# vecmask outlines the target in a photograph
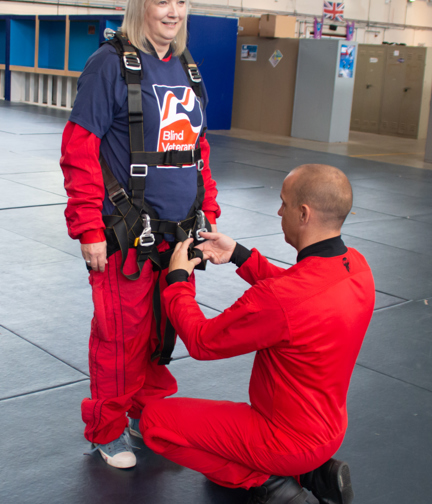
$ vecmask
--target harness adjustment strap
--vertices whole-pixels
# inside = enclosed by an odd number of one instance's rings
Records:
[[[141,66],[141,62],[135,51],[131,52],[125,52],[123,56],[123,62],[126,69],[133,71],[137,71],[141,72],[142,67]]]
[[[188,65],[188,72],[191,80],[196,83],[201,83],[201,76],[197,67],[195,63],[194,65]]]
[[[122,188],[121,188],[116,191],[110,194],[109,193],[109,198],[112,203],[116,206],[118,205],[121,200],[125,198],[127,199],[128,198],[126,193],[124,189]]]
[[[130,176],[132,177],[136,176],[137,177],[146,177],[148,173],[148,165],[146,164],[131,164],[130,167]]]
[[[194,92],[199,99],[203,97],[201,86],[201,76],[197,66],[190,53],[187,47],[181,56],[180,55],[180,60],[187,75]]]

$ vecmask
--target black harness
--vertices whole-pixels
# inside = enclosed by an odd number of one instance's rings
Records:
[[[158,359],[158,364],[163,365],[169,364],[175,341],[175,330],[167,318],[163,339],[161,333],[161,308],[159,278],[162,270],[168,267],[175,243],[193,236],[194,242],[192,246],[204,240],[198,233],[212,229],[202,210],[205,191],[202,171],[204,164],[199,147],[194,150],[184,151],[172,150],[161,152],[145,152],[141,84],[143,73],[139,52],[122,33],[116,31],[112,38],[108,41],[116,50],[120,58],[122,75],[126,82],[128,93],[129,134],[130,142],[130,176],[128,185],[130,197],[116,179],[101,155],[100,160],[104,182],[110,200],[115,208],[113,215],[103,216],[108,256],[120,250],[122,258],[121,273],[130,280],[138,280],[145,262],[150,258],[154,270],[160,273],[154,290],[153,305],[159,342],[159,346],[152,356],[152,360]],[[157,213],[145,200],[146,178],[150,167],[160,165],[172,166],[193,165],[197,165],[197,195],[185,219],[179,222],[158,219]],[[201,102],[202,94],[200,73],[187,48],[180,58],[193,90]],[[137,271],[129,275],[124,273],[123,268],[130,248],[136,248],[137,256]],[[159,253],[157,247],[163,240],[165,234],[172,235],[174,239],[167,251]],[[206,264],[202,263],[201,270]]]

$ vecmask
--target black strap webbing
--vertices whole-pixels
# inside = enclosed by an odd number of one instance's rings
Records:
[[[158,278],[154,288],[153,303],[153,309],[156,322],[156,327],[159,345],[153,353],[151,357],[152,362],[158,358],[158,365],[168,365],[172,359],[171,355],[174,349],[176,336],[176,332],[167,316],[166,319],[166,324],[163,337],[162,338],[161,329],[162,315],[160,292],[160,278],[161,272],[159,272]]]
[[[184,151],[172,150],[157,152],[153,152],[131,151],[131,164],[136,165],[159,166],[159,165],[174,166],[192,165],[195,164],[201,160],[201,150],[199,147],[194,150]]]
[[[201,83],[202,81],[200,73],[197,66],[190,53],[187,47],[179,58],[182,64],[188,78],[191,86],[194,92],[199,99],[203,98],[202,97],[202,92]]]
[[[152,360],[157,358],[160,365],[169,364],[175,341],[175,330],[167,317],[164,336],[161,335],[161,307],[159,279],[162,270],[168,266],[173,249],[159,254],[156,244],[161,242],[164,234],[173,234],[177,241],[184,241],[192,233],[197,233],[199,224],[196,212],[201,210],[205,192],[203,179],[201,171],[203,166],[200,148],[187,151],[145,152],[142,99],[141,92],[142,67],[139,52],[120,31],[115,36],[110,42],[115,48],[121,60],[121,68],[128,90],[128,103],[131,176],[129,182],[130,198],[115,178],[102,156],[100,160],[104,181],[110,199],[118,211],[117,215],[104,216],[107,238],[109,255],[120,249],[122,257],[121,273],[130,280],[137,280],[140,276],[145,261],[150,259],[155,270],[159,272],[153,296],[153,306],[159,342],[159,346],[152,356]],[[197,164],[197,195],[185,220],[179,223],[159,220],[157,214],[145,200],[146,178],[149,166],[179,166]],[[198,99],[202,99],[201,75],[187,48],[180,59],[193,90]],[[130,247],[137,247],[137,270],[134,274],[126,275],[123,269]],[[150,217],[151,232],[143,237],[143,212]],[[205,226],[210,229],[208,221]],[[155,240],[153,233],[157,236]]]

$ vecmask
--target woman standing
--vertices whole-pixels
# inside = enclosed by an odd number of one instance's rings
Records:
[[[133,467],[137,462],[130,445],[129,433],[141,437],[138,424],[142,409],[151,401],[173,394],[177,391],[176,381],[166,367],[150,359],[158,343],[152,304],[153,291],[160,274],[153,270],[151,260],[144,261],[138,280],[127,279],[137,271],[137,245],[130,247],[125,262],[121,251],[108,241],[108,253],[103,217],[115,213],[115,207],[105,188],[99,159],[103,158],[115,178],[130,197],[129,180],[134,175],[145,177],[145,202],[160,220],[173,223],[185,220],[197,198],[197,178],[202,176],[205,192],[202,208],[213,229],[220,210],[215,200],[217,191],[209,169],[209,146],[205,136],[205,109],[207,97],[203,86],[201,99],[195,95],[179,57],[185,49],[187,4],[184,0],[129,0],[120,32],[131,45],[137,48],[142,69],[141,88],[145,150],[153,152],[201,150],[202,162],[190,162],[181,164],[149,166],[139,174],[134,172],[129,135],[128,88],[122,75],[121,58],[113,45],[106,43],[90,57],[78,82],[78,92],[71,115],[63,134],[61,165],[65,178],[65,187],[69,198],[65,214],[70,237],[80,240],[83,257],[89,268],[94,308],[89,347],[89,356],[91,397],[82,401],[82,417],[85,424],[85,438],[96,445],[106,463],[119,468]],[[165,233],[156,243],[160,252],[172,247],[173,235]],[[160,275],[159,284],[161,292],[165,285],[166,270]]]

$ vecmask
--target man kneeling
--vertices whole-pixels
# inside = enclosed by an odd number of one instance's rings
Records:
[[[321,504],[349,504],[353,499],[348,464],[330,458],[342,444],[347,425],[346,398],[352,372],[373,311],[375,294],[372,273],[364,257],[354,249],[346,247],[340,237],[341,227],[352,206],[352,189],[346,176],[339,169],[323,165],[303,165],[291,171],[284,181],[281,193],[282,204],[278,212],[286,242],[298,250],[297,264],[285,270],[271,264],[255,249],[250,251],[221,233],[202,233],[207,241],[201,245],[204,257],[215,264],[234,262],[238,267],[237,273],[252,286],[237,302],[214,319],[206,319],[195,301],[195,288],[186,280],[200,259],[188,260],[187,250],[191,240],[177,245],[170,264],[169,285],[163,294],[168,316],[193,358],[200,360],[222,359],[257,351],[249,387],[250,404],[182,398],[163,399],[145,407],[139,424],[145,444],[156,452],[177,463],[203,473],[210,480],[226,487],[251,489],[249,503],[294,504],[306,503],[308,495],[302,487],[311,490]]]

